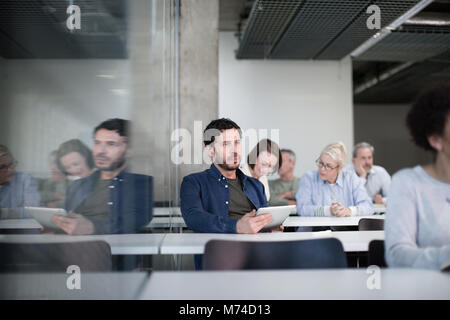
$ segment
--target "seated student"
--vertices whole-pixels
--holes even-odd
[[[366,189],[375,204],[386,204],[387,196],[391,182],[391,178],[388,172],[382,167],[373,164],[374,147],[368,143],[364,142],[356,144],[353,150],[352,164],[347,166],[344,170],[348,170],[358,175],[363,181]]]
[[[361,180],[354,174],[342,170],[346,159],[346,149],[343,143],[339,142],[335,142],[325,147],[316,161],[318,168],[305,174],[300,181],[299,189],[296,195],[298,215],[305,216],[334,216],[338,217],[368,215],[372,215],[374,211],[371,199],[368,195]]]
[[[64,208],[64,202],[66,190],[68,185],[68,181],[66,177],[63,172],[61,172],[57,164],[56,158],[57,158],[57,150],[51,152],[49,158],[49,166],[51,170],[51,174],[50,178],[46,179],[41,179],[39,182],[39,189],[41,196],[41,207]]]
[[[401,170],[393,176],[385,221],[385,253],[386,261],[389,267],[403,267],[437,269],[450,265],[450,85],[442,85],[427,90],[421,94],[412,106],[407,116],[407,126],[416,145],[434,154],[434,161],[426,165]]]
[[[247,166],[240,166],[241,171],[247,175],[257,179],[264,185],[266,198],[268,202],[270,199],[270,192],[267,175],[272,173],[276,171],[278,167],[282,166],[282,158],[277,144],[269,139],[264,139],[259,141],[249,154],[247,158]]]
[[[38,182],[29,174],[15,170],[17,162],[7,147],[3,145],[0,145],[0,200],[1,218],[5,219],[32,218],[26,215],[23,208],[27,206],[39,207],[40,203],[40,194],[38,190]]]
[[[195,232],[214,233],[257,233],[267,224],[271,221],[271,216],[267,214],[255,216],[257,208],[268,206],[264,192],[264,186],[256,179],[245,175],[239,168],[241,157],[241,128],[231,120],[222,118],[211,122],[204,131],[204,140],[205,148],[213,162],[208,170],[183,177],[180,194],[181,200],[181,211],[187,226]]]
[[[81,178],[87,177],[95,170],[95,166],[94,161],[92,156],[92,152],[83,142],[78,139],[71,139],[61,144],[58,149],[57,154],[57,164],[59,168],[64,174],[68,176],[69,180],[75,180]]]
[[[275,180],[269,180],[269,188],[272,195],[269,201],[269,205],[272,206],[295,205],[296,203],[295,196],[297,192],[299,185],[300,178],[294,176],[294,170],[296,161],[296,157],[295,153],[291,150],[287,149],[281,149],[282,160],[282,164],[278,170],[280,178]]]
[[[110,119],[97,126],[94,131],[94,146],[92,151],[95,164],[98,170],[86,177],[73,182],[68,189],[64,208],[70,213],[70,217],[59,215],[54,215],[51,220],[67,233],[73,235],[97,234],[134,233],[150,222],[152,215],[152,177],[127,172],[128,162],[130,153],[128,135],[128,121],[121,119]]]

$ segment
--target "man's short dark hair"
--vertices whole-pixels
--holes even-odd
[[[450,84],[441,84],[443,85],[434,86],[423,91],[418,97],[407,114],[406,123],[415,144],[424,149],[435,152],[437,151],[428,143],[428,137],[434,134],[442,136],[444,133],[445,124],[450,113]]]
[[[97,126],[94,130],[94,137],[96,133],[96,132],[101,129],[107,129],[105,130],[116,131],[120,136],[127,137],[128,139],[129,133],[129,120],[126,120],[118,118],[112,118],[114,119],[109,119],[103,122]]]
[[[225,130],[233,129],[237,129],[238,130],[240,135],[242,135],[242,133],[241,129],[236,123],[231,120],[227,118],[220,118],[222,119],[218,119],[211,121],[205,129],[203,133],[203,141],[206,147],[215,141],[215,136],[219,136],[218,135]]]

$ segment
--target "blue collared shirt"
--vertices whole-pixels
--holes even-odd
[[[386,202],[389,190],[391,183],[391,178],[388,172],[381,166],[373,165],[366,179],[359,177],[363,182],[367,191],[369,196],[373,199],[376,194],[381,194],[384,202]],[[352,172],[356,174],[356,172],[353,163],[344,168],[344,171],[348,171]]]
[[[352,210],[352,215],[372,215],[374,211],[372,202],[361,180],[356,174],[346,171],[341,171],[338,175],[336,183],[331,185],[321,179],[317,170],[313,170],[305,174],[300,181],[299,188],[296,195],[298,215],[305,216],[322,216],[332,204],[334,202],[338,202]]]
[[[229,205],[229,191],[227,179],[223,176],[213,163],[210,168],[202,172],[191,174],[185,177],[181,185],[180,195],[181,201],[181,211],[184,219],[188,227],[195,232],[212,233],[236,233],[236,226],[237,220],[228,217]],[[267,206],[267,202],[263,184],[255,178],[247,176],[237,168],[236,172],[242,184],[243,190],[247,197],[257,209]]]
[[[1,186],[0,191],[0,208],[6,208],[16,210],[20,218],[31,218],[25,214],[23,209],[25,206],[38,207],[40,206],[40,194],[38,190],[38,182],[30,174],[21,172],[16,172],[12,181]]]
[[[101,219],[91,220],[94,225],[94,234],[112,234],[135,233],[151,221],[152,217],[153,195],[153,177],[151,176],[129,173],[124,170],[111,180],[109,196],[109,201],[106,205],[108,206],[109,215],[109,219]],[[68,189],[64,208],[68,211],[75,211],[78,206],[85,200],[93,190],[97,181],[100,179],[100,171],[98,170],[89,176],[73,182]]]

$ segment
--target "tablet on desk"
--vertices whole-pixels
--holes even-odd
[[[272,216],[272,220],[269,224],[265,226],[263,230],[275,228],[280,226],[286,219],[290,214],[293,211],[292,206],[274,206],[270,207],[263,207],[258,209],[256,213],[257,216],[264,213],[268,213]]]
[[[43,226],[46,228],[53,229],[59,229],[56,225],[51,222],[51,217],[56,214],[68,216],[66,210],[59,208],[34,207],[24,207],[25,213],[26,213],[30,215],[36,220]]]

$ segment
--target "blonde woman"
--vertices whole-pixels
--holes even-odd
[[[302,216],[334,216],[339,217],[365,215],[372,215],[374,211],[371,199],[368,195],[366,190],[361,180],[352,172],[342,171],[345,165],[347,152],[345,146],[342,142],[334,142],[325,147],[316,161],[318,168],[305,174],[300,181],[299,187],[296,197],[298,214]]]

